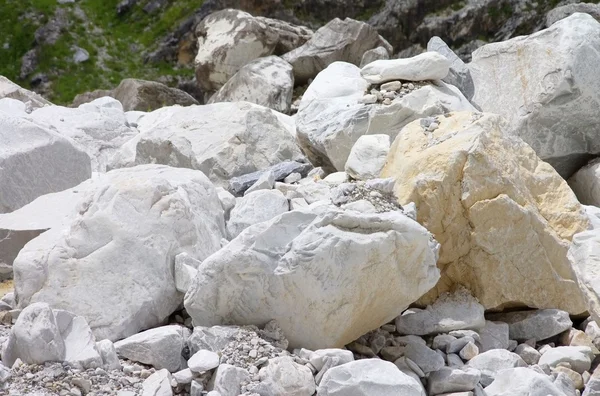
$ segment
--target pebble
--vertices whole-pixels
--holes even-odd
[[[372,104],[377,103],[378,99],[379,98],[375,95],[371,94],[366,94],[368,95],[364,95],[359,101],[360,103],[367,104]]]
[[[473,341],[469,341],[460,352],[459,355],[462,359],[466,360],[470,360],[479,354],[479,350],[478,348]]]

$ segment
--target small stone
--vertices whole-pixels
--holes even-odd
[[[470,342],[474,342],[473,338],[469,336],[470,337],[467,337],[459,338],[453,341],[447,346],[446,351],[448,353],[457,353],[463,349],[466,344]]]
[[[385,105],[391,105],[392,101],[390,98],[385,98],[382,103]]]
[[[206,350],[200,350],[193,355],[188,361],[188,366],[192,372],[197,373],[201,373],[206,371],[211,370],[219,366],[219,355],[214,352]]]
[[[571,369],[564,367],[560,367],[560,366],[553,369],[552,368],[552,372],[557,373],[563,373],[572,381],[575,388],[580,390],[583,389],[584,385],[584,381],[583,380],[582,375]]]
[[[416,363],[426,374],[430,372],[436,371],[445,366],[444,359],[436,352],[425,345],[417,343],[411,343],[405,347],[405,356]]]
[[[394,92],[388,92],[383,95],[383,97],[387,99],[391,99],[392,100],[396,98],[396,93]]]
[[[445,367],[435,372],[431,373],[428,379],[428,394],[435,395],[444,394],[454,392],[472,391],[478,383],[481,377],[481,374],[479,370],[470,368],[460,369]]]
[[[461,358],[467,361],[471,360],[473,358],[479,354],[479,350],[475,343],[471,341],[469,341],[460,352],[459,355]]]
[[[515,350],[518,345],[518,342],[515,340],[509,340],[509,344],[507,350],[511,351],[512,353]]]
[[[254,358],[256,358],[258,355],[258,351],[256,350],[251,350],[249,353],[249,357]]]
[[[366,94],[368,95],[364,95],[359,101],[360,103],[367,104],[373,104],[377,102],[378,100],[377,96],[374,94]]]
[[[436,336],[435,336],[432,342],[432,349],[438,349],[446,351],[448,346],[451,342],[456,340],[457,338],[448,334],[440,334]]]
[[[192,383],[193,373],[189,368],[187,368],[177,372],[172,375],[174,380],[176,381],[176,384],[181,384],[183,385]]]
[[[428,131],[434,131],[439,128],[439,124],[436,122],[434,122],[430,124],[428,128]]]
[[[447,354],[446,359],[447,365],[450,367],[463,367],[464,363],[460,356],[456,354]]]
[[[79,378],[75,378],[71,381],[74,386],[75,386],[81,389],[82,390],[84,395],[90,392],[92,386],[92,382],[90,380]]]
[[[520,311],[499,314],[495,314],[488,316],[493,320],[498,320],[508,323],[510,338],[518,341],[522,341],[530,339],[536,339],[536,341],[544,340],[559,334],[571,328],[572,323],[567,312],[555,309],[544,309],[540,310]]]
[[[539,352],[534,348],[527,344],[523,343],[523,344],[518,345],[514,352],[520,356],[528,365],[533,365],[538,363],[541,356],[540,352]]]
[[[401,89],[402,87],[402,83],[399,81],[390,81],[392,82],[385,83],[380,86],[381,90],[392,91],[397,91]]]
[[[557,366],[561,363],[565,362],[570,364],[573,370],[579,373],[590,370],[592,358],[594,360],[594,355],[590,347],[566,346],[564,347],[559,347],[553,348],[542,354],[538,364],[547,364],[552,368]]]
[[[284,183],[290,184],[295,183],[301,180],[302,178],[301,174],[296,172],[289,174],[284,180]]]

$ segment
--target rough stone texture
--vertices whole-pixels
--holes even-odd
[[[186,106],[199,104],[197,100],[185,92],[175,88],[171,88],[163,84],[153,81],[149,81],[129,78],[123,80],[112,92],[111,96],[118,100],[122,103],[124,111],[133,111],[133,110],[149,112],[162,107],[176,105]]]
[[[177,325],[170,325],[147,330],[119,341],[114,344],[117,352],[120,357],[128,359],[132,361],[150,365],[159,370],[164,368],[173,373],[185,367],[185,361],[182,357],[182,353],[187,339],[191,332],[185,327]]]
[[[513,352],[517,354],[529,365],[538,364],[541,355],[536,349],[531,346],[527,344],[520,344]]]
[[[97,338],[120,339],[161,323],[180,305],[182,296],[175,288],[173,276],[173,265],[176,254],[186,252],[200,261],[221,248],[220,240],[226,236],[222,208],[212,183],[200,172],[157,165],[146,165],[133,168],[113,171],[99,178],[78,205],[79,209],[68,226],[52,228],[27,244],[14,261],[15,287],[19,309],[34,302],[42,301],[85,317]]]
[[[579,286],[582,292],[588,311],[596,323],[600,323],[600,256],[598,252],[600,251],[600,229],[594,229],[576,235],[570,248],[568,254],[569,259],[572,264],[577,277]]]
[[[446,393],[469,391],[473,390],[478,383],[481,377],[479,370],[470,368],[458,369],[445,367],[435,372],[431,373],[428,379],[428,393],[431,395],[436,395]]]
[[[442,271],[442,281],[420,302],[429,303],[454,284],[461,284],[468,288],[486,309],[518,305],[542,308],[558,308],[574,314],[583,313],[585,306],[566,255],[572,236],[588,228],[588,220],[580,204],[566,183],[550,165],[539,160],[532,149],[519,138],[506,135],[507,123],[495,114],[462,112],[438,117],[439,128],[432,132],[424,133],[420,122],[416,121],[405,127],[393,144],[381,177],[392,177],[396,178],[395,193],[401,205],[413,201],[417,206],[418,221],[431,231],[442,245],[438,265]]]
[[[488,315],[490,319],[508,323],[510,339],[522,341],[533,339],[537,341],[543,340],[559,334],[571,328],[572,323],[567,312],[554,309],[546,309],[542,310],[520,311]]]
[[[227,364],[221,364],[213,374],[207,388],[210,391],[216,391],[221,396],[239,396],[241,388],[241,383],[249,380],[250,375],[247,370]]]
[[[440,370],[445,365],[443,356],[442,356],[435,351],[423,344],[419,343],[409,343],[405,348],[404,353],[405,357],[409,359],[419,366],[420,369],[426,374]]]
[[[147,378],[143,383],[142,396],[172,396],[173,394],[171,387],[171,383],[172,377],[168,370],[163,369],[154,373]]]
[[[208,350],[214,352],[221,352],[230,342],[234,340],[235,335],[239,332],[239,328],[235,326],[213,326],[211,327],[195,326],[191,336],[188,339],[186,344],[190,351],[190,356],[201,350]]]
[[[76,147],[73,142],[46,128],[24,119],[0,112],[0,213],[11,212],[31,202],[38,197],[45,194],[61,191],[74,186],[91,177],[91,164],[88,155]]]
[[[585,166],[578,170],[574,175],[569,178],[568,182],[570,186],[580,202],[585,205],[592,205],[597,207],[600,206],[600,160],[593,160]]]
[[[188,365],[191,370],[195,373],[201,373],[206,371],[211,370],[219,366],[219,355],[215,352],[207,350],[200,350],[192,355],[188,361]]]
[[[275,181],[283,181],[288,176],[293,173],[297,173],[301,175],[301,177],[306,177],[308,173],[312,168],[312,165],[307,163],[302,163],[294,161],[285,161],[272,166],[266,169],[246,174],[242,176],[232,178],[229,182],[229,188],[232,193],[238,196],[243,195],[248,188],[252,186],[267,173],[273,173]]]
[[[116,350],[112,341],[106,339],[96,342],[96,346],[100,355],[102,359],[103,368],[107,370],[121,370],[121,365]]]
[[[451,63],[446,57],[437,52],[427,52],[410,58],[374,61],[361,69],[361,76],[367,80],[370,84],[379,84],[396,80],[416,81],[435,80],[440,80],[447,77]]]
[[[422,384],[417,380],[405,374],[401,371],[392,363],[377,359],[364,359],[337,366],[327,371],[323,377],[319,386],[318,396],[345,396],[349,395],[356,396],[389,395],[418,396],[425,396],[426,394]]]
[[[222,249],[204,261],[192,286],[185,297],[185,307],[196,324],[208,326],[222,323],[253,324],[260,325],[272,319],[277,320],[292,347],[319,348],[340,347],[392,319],[436,282],[439,273],[435,267],[437,245],[426,230],[398,211],[375,214],[362,214],[358,212],[341,210],[331,205],[325,205],[285,213],[269,221],[252,226]]]
[[[276,190],[258,190],[240,198],[236,205],[232,210],[227,226],[229,238],[233,239],[239,235],[245,229],[255,224],[270,220],[279,215],[288,211],[289,207],[288,201],[280,191]]]
[[[480,370],[481,374],[480,383],[485,387],[492,383],[499,373],[503,370],[518,367],[526,367],[527,365],[519,355],[502,349],[495,349],[480,354],[476,356],[467,363],[467,366],[473,368]]]
[[[593,110],[600,105],[600,89],[595,65],[600,64],[600,23],[587,14],[576,13],[556,23],[547,29],[528,36],[517,37],[507,41],[485,45],[473,53],[473,60],[469,65],[475,86],[473,102],[485,111],[499,114],[507,118],[514,133],[530,145],[541,159],[550,163],[565,178],[569,177],[593,155],[600,153],[600,142],[595,138],[600,123]]]
[[[552,348],[541,355],[539,362],[540,365],[547,364],[550,368],[554,368],[559,364],[565,362],[570,364],[570,368],[579,373],[590,370],[592,360],[594,359],[594,355],[590,347],[580,346],[563,346],[561,347]]]
[[[337,170],[342,172],[352,148],[360,136],[385,133],[394,139],[403,126],[416,119],[445,113],[451,111],[475,111],[474,107],[467,101],[457,88],[438,82],[426,85],[392,101],[390,105],[359,103],[369,85],[360,75],[360,69],[347,63],[336,62],[320,73],[309,87],[304,95],[296,117],[298,141],[315,166],[322,166],[331,172]]]
[[[229,9],[213,13],[201,21],[196,28],[196,36],[198,40],[198,52],[195,58],[196,79],[201,88],[206,91],[215,91],[221,87],[245,65],[255,59],[265,56],[271,55],[274,51],[278,42],[279,35],[265,23],[249,14],[238,10]]]
[[[73,367],[80,369],[88,369],[101,367],[103,362],[97,347],[95,338],[85,318],[63,310],[53,310],[56,320],[57,325],[59,329],[65,345],[65,355],[63,360],[68,363]]]
[[[533,395],[556,396],[566,396],[552,381],[550,377],[528,368],[512,368],[500,372],[490,386],[485,388],[485,395],[490,396],[529,396]]]
[[[453,293],[445,293],[440,296],[433,305],[427,306],[426,310],[422,310],[415,313],[409,313],[398,317],[395,322],[396,328],[400,334],[421,335],[444,333],[454,330],[471,329],[477,329],[485,326],[484,309],[482,305],[474,298],[470,294],[467,290],[460,289]]]
[[[456,86],[468,100],[471,100],[474,94],[475,87],[468,67],[447,45],[441,38],[434,36],[429,41],[427,45],[427,51],[434,51],[446,57],[451,64],[447,75],[441,80],[447,83]]]
[[[585,13],[590,15],[600,22],[600,5],[591,3],[582,2],[582,3],[567,4],[555,8],[549,11],[546,15],[546,26],[548,27],[561,20],[570,16],[575,13]]]
[[[486,320],[485,327],[478,331],[480,337],[479,346],[480,352],[484,352],[493,349],[508,349],[509,345],[509,324],[502,322],[495,322]]]
[[[379,35],[376,30],[366,23],[347,18],[343,20],[335,18],[315,32],[313,36],[302,46],[284,55],[283,58],[293,66],[296,84],[303,84],[334,62],[341,61],[359,65],[365,52],[378,47],[380,43]]]
[[[235,103],[218,103],[204,106],[170,107],[157,110],[143,117],[138,126],[140,134],[123,147],[110,167],[117,168],[149,163],[158,163],[173,166],[200,170],[205,174],[217,185],[227,188],[229,179],[267,168],[285,161],[294,160],[306,162],[296,143],[289,117],[258,105],[242,102]]]
[[[359,66],[361,68],[377,60],[385,60],[389,59],[389,54],[386,48],[381,46],[376,48],[369,50],[364,53]]]
[[[245,101],[270,108],[283,113],[289,113],[293,96],[294,80],[292,65],[276,56],[270,56],[257,59],[245,65],[212,96],[208,103]]]
[[[27,104],[28,113],[35,109],[53,104],[36,93],[25,89],[14,83],[4,76],[0,76],[0,99],[5,98],[11,98]]]
[[[58,227],[66,223],[73,214],[74,209],[89,185],[92,181],[85,181],[77,186],[60,192],[43,195],[26,205],[10,213],[0,214],[0,279],[12,278],[13,274],[12,265],[14,260],[23,247],[30,241],[52,227]]]
[[[384,165],[391,145],[390,138],[388,135],[378,134],[380,135],[366,135],[359,137],[357,141],[352,148],[345,166],[345,170],[348,175],[355,179],[360,180],[374,179],[379,177],[380,172]]]
[[[251,390],[261,395],[311,396],[315,393],[316,387],[312,372],[308,367],[298,364],[290,357],[280,357],[269,360],[267,366],[262,368],[259,372],[260,384],[256,387]]]

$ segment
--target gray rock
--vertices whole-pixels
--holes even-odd
[[[70,364],[73,368],[86,369],[97,368],[103,366],[103,360],[97,348],[95,338],[85,318],[64,310],[53,310],[57,325],[61,333],[65,347],[65,354],[63,361]]]
[[[190,368],[186,368],[175,373],[173,373],[172,378],[176,381],[179,386],[179,384],[183,385],[190,384],[192,383],[193,376],[193,372]]]
[[[465,365],[463,361],[459,355],[455,354],[447,354],[446,358],[447,364],[450,367],[462,367]]]
[[[118,100],[122,103],[124,111],[135,111],[133,110],[148,112],[167,106],[178,105],[184,106],[197,105],[199,104],[197,100],[187,93],[178,89],[169,87],[159,82],[136,79],[123,79],[118,86],[112,91],[111,96]]]
[[[446,352],[449,353],[457,353],[461,351],[464,347],[464,346],[470,342],[474,342],[475,341],[472,337],[469,336],[465,337],[459,338],[449,343],[446,348]]]
[[[220,353],[230,342],[235,340],[235,336],[239,331],[239,327],[235,326],[214,326],[210,327],[196,326],[191,335],[186,341],[186,345],[192,355],[201,350],[208,350],[213,352]]]
[[[384,47],[381,46],[367,51],[363,54],[359,67],[363,67],[374,61],[379,60],[385,60],[389,59],[390,54],[388,52]]]
[[[527,365],[520,356],[508,351],[499,349],[495,349],[480,354],[476,356],[467,363],[467,366],[481,371],[481,376],[480,383],[485,387],[491,384],[499,373],[503,370],[518,367],[526,367]]]
[[[428,393],[431,395],[436,395],[444,393],[459,392],[469,391],[473,390],[478,383],[481,377],[481,374],[479,370],[471,368],[457,369],[448,367],[444,367],[439,370],[430,374],[428,380]]]
[[[378,135],[365,135],[360,137],[353,146],[348,157],[345,167],[346,173],[354,179],[359,180],[375,179],[379,177],[386,160],[391,144],[389,135],[380,134]]]
[[[153,374],[145,380],[142,385],[143,390],[141,396],[172,396],[173,394],[171,387],[171,375],[167,369],[161,369]]]
[[[97,342],[96,346],[100,355],[102,359],[102,367],[107,370],[121,370],[121,365],[116,350],[112,341],[106,339]]]
[[[221,364],[214,373],[208,385],[207,389],[210,391],[217,391],[222,396],[238,396],[241,392],[241,383],[250,380],[250,375],[247,370],[227,364]]]
[[[275,175],[273,171],[269,170],[261,174],[258,180],[249,188],[245,191],[244,195],[248,195],[252,192],[260,190],[269,190],[273,189],[275,182]]]
[[[189,368],[195,373],[199,374],[213,369],[219,366],[220,359],[218,354],[214,352],[207,350],[200,350],[193,355],[187,362]]]
[[[178,325],[170,325],[147,330],[115,343],[115,348],[119,356],[133,361],[151,365],[159,370],[165,368],[170,372],[174,372],[178,371],[185,366],[185,361],[182,356],[182,352],[184,348],[186,340],[191,335],[189,329]]]
[[[455,86],[459,89],[468,100],[472,100],[475,90],[473,80],[468,67],[447,45],[440,37],[434,36],[429,41],[427,45],[427,50],[437,52],[447,58],[451,63],[450,69],[448,75],[441,80]]]
[[[284,55],[283,59],[293,65],[296,84],[304,84],[332,63],[338,61],[348,62],[355,65],[359,65],[365,52],[378,47],[380,43],[379,36],[376,30],[366,23],[347,18],[343,20],[336,18],[317,30],[311,38],[302,46]]]
[[[211,97],[208,103],[245,101],[270,108],[283,113],[289,113],[291,107],[294,84],[294,78],[292,66],[287,62],[276,56],[271,56],[257,59],[245,65],[219,89],[216,94]]]
[[[514,353],[518,354],[528,365],[534,365],[538,363],[541,355],[536,349],[527,344],[520,344],[515,348]]]
[[[501,322],[486,321],[485,327],[479,330],[480,339],[479,342],[480,352],[485,352],[492,349],[508,349],[509,345],[509,326],[507,323]]]
[[[467,361],[470,360],[479,354],[479,350],[474,341],[469,341],[461,350],[459,354],[459,356],[463,359]]]
[[[412,343],[406,346],[404,353],[407,358],[415,362],[425,374],[439,370],[445,365],[443,357],[436,352],[425,345],[418,343]]]
[[[4,76],[0,76],[0,99],[5,98],[9,98],[17,100],[23,103],[29,102],[30,104],[29,112],[34,109],[53,104],[36,93],[27,90],[14,83]]]
[[[232,178],[229,182],[229,188],[232,193],[237,196],[243,195],[244,192],[260,179],[261,176],[266,172],[272,172],[275,176],[275,181],[282,181],[289,175],[293,173],[299,173],[304,178],[312,168],[312,165],[305,163],[301,163],[293,161],[285,161],[264,170],[259,171]]]
[[[457,339],[457,338],[448,334],[440,334],[435,336],[432,342],[432,349],[438,349],[446,351],[449,344]]]
[[[72,51],[74,52],[73,57],[73,62],[78,64],[81,63],[85,62],[89,60],[90,56],[88,51],[82,48],[77,46],[72,46]]]
[[[594,359],[594,355],[590,347],[580,346],[564,346],[550,349],[542,354],[539,360],[539,365],[547,364],[551,369],[564,362],[569,363],[571,368],[575,371],[581,374],[582,372],[590,370],[592,360]]]
[[[377,359],[363,359],[338,366],[327,371],[320,384],[318,394],[320,396],[346,396],[350,395],[357,396],[390,395],[417,396],[425,396],[426,394],[420,381],[406,374],[391,363]]]
[[[596,4],[582,2],[580,3],[576,3],[563,5],[555,8],[549,11],[546,15],[546,26],[548,27],[552,25],[558,21],[570,16],[575,13],[585,13],[590,15],[600,22],[600,5]]]
[[[310,369],[303,365],[296,363],[292,357],[284,356],[270,359],[265,367],[261,368],[258,374],[261,382],[258,386],[252,389],[252,391],[261,395],[285,396],[312,396],[316,389],[315,380]]]
[[[348,363],[354,360],[354,357],[351,351],[343,349],[330,348],[332,349],[320,349],[310,353],[309,357],[309,361],[317,371],[321,371],[325,362],[325,358],[338,358],[339,364],[343,364]]]
[[[511,340],[524,341],[534,339],[537,341],[544,340],[559,334],[571,328],[572,323],[567,312],[555,309],[543,309],[541,310],[519,311],[488,315],[491,320],[506,322],[509,326],[509,336]]]
[[[453,294],[446,293],[440,296],[433,305],[426,307],[428,308],[413,314],[403,315],[398,317],[395,322],[397,330],[400,334],[408,334],[421,335],[434,334],[448,332],[452,330],[469,329],[476,329],[484,327],[485,323],[484,312],[483,306],[465,289],[460,289]]]

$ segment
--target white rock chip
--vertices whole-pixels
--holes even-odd
[[[498,320],[509,324],[509,339],[523,341],[534,339],[537,341],[543,340],[559,334],[571,328],[573,324],[572,323],[567,312],[555,309],[544,309],[542,310],[518,311],[488,315],[493,320]]]
[[[445,393],[469,391],[473,390],[478,383],[481,377],[481,374],[479,370],[471,368],[457,369],[446,367],[430,374],[428,380],[428,394],[435,395]]]
[[[426,394],[422,385],[419,381],[404,373],[400,370],[392,363],[377,359],[364,359],[345,364],[331,369],[325,374],[319,386],[318,396],[370,396],[374,395],[389,396],[395,395],[410,396],[425,396]]]
[[[207,350],[218,353],[222,351],[230,342],[235,340],[235,335],[239,332],[239,328],[235,326],[216,326],[210,327],[196,326],[187,341],[187,346],[190,350],[190,354],[192,355],[201,350]]]
[[[141,330],[161,324],[181,303],[181,295],[176,289],[173,274],[173,263],[177,254],[185,251],[200,261],[220,248],[225,231],[222,207],[213,186],[201,172],[156,165],[149,165],[109,172],[98,179],[79,204],[80,209],[67,227],[53,228],[27,244],[14,261],[15,283],[19,309],[34,302],[43,301],[86,317],[97,338],[115,340],[135,334]]]
[[[410,58],[387,60],[380,60],[372,62],[361,69],[361,74],[370,84],[379,84],[395,80],[421,81],[430,80],[441,80],[447,76],[450,66],[450,61],[440,54],[436,52],[426,52]]]
[[[82,369],[97,368],[103,366],[103,361],[97,348],[95,338],[88,324],[84,318],[64,310],[53,310],[56,320],[57,325],[61,333],[65,346],[65,355],[63,360],[76,368]]]
[[[171,387],[171,381],[172,377],[168,370],[162,369],[153,374],[149,377],[142,383],[143,387],[142,396],[172,396],[173,394]]]
[[[247,195],[255,191],[262,190],[269,190],[273,189],[275,182],[275,176],[274,172],[270,171],[265,171],[252,186],[245,191],[243,195]]]
[[[177,325],[169,325],[147,330],[124,339],[115,343],[115,347],[118,354],[121,358],[125,358],[132,361],[150,365],[159,370],[164,368],[173,373],[184,367],[185,361],[182,357],[182,353],[187,339],[191,334],[190,330],[185,327]]]
[[[564,346],[550,349],[541,355],[539,362],[540,365],[546,364],[552,368],[556,367],[559,364],[564,362],[569,363],[572,369],[581,374],[585,371],[589,371],[591,366],[591,361],[595,358],[591,348],[583,346]]]
[[[257,59],[245,65],[230,79],[219,90],[216,94],[211,97],[208,103],[244,101],[260,105],[284,113],[289,113],[293,96],[294,80],[292,65],[276,56],[270,56]]]
[[[467,366],[481,371],[481,384],[486,388],[502,370],[518,367],[526,367],[527,365],[520,356],[507,350],[495,349],[480,354],[476,356],[467,363]]]
[[[227,364],[221,364],[213,374],[207,388],[210,391],[215,391],[222,396],[238,396],[241,392],[241,383],[249,381],[250,375],[247,370]]]
[[[491,385],[485,387],[485,395],[490,396],[530,396],[534,395],[555,396],[566,396],[558,387],[554,385],[550,377],[544,374],[541,374],[528,368],[521,367],[519,368],[513,368],[504,370],[498,373]]]
[[[600,23],[591,16],[583,13],[575,13],[546,29],[527,36],[519,36],[506,41],[484,45],[473,53],[473,58],[469,66],[475,87],[473,102],[484,111],[501,114],[510,122],[511,130],[531,146],[542,160],[549,162],[564,178],[568,178],[588,160],[591,155],[597,155],[600,151],[600,142],[594,138],[600,123],[592,109],[600,100],[600,86],[595,65],[600,64]]]
[[[524,343],[519,345],[515,348],[514,353],[518,354],[528,365],[533,365],[538,363],[540,359],[541,355],[537,350],[529,345]]]
[[[311,370],[307,367],[294,362],[293,358],[284,356],[275,358],[269,360],[267,366],[263,367],[259,372],[260,384],[251,390],[261,395],[285,396],[311,396],[315,393],[316,387],[314,379]]]
[[[454,294],[446,293],[440,296],[433,305],[428,306],[425,310],[407,314],[398,317],[395,322],[397,330],[400,334],[422,335],[435,334],[448,332],[454,330],[483,328],[485,324],[484,309],[478,302],[466,289],[459,289]]]
[[[360,137],[354,145],[351,150],[347,161],[345,165],[345,170],[348,175],[357,180],[377,179],[384,165],[391,145],[390,138],[388,135],[378,134],[380,135],[365,135]]]
[[[107,370],[121,370],[121,365],[116,350],[112,341],[107,339],[96,342],[96,346],[100,355],[102,359],[102,367]]]
[[[182,293],[186,293],[193,281],[193,280],[197,274],[197,269],[191,265],[185,264],[193,260],[199,263],[198,261],[190,257],[186,259],[183,255],[187,256],[187,253],[181,253],[175,257],[174,276],[175,286],[178,291]]]
[[[270,220],[290,210],[288,201],[280,191],[276,190],[259,190],[246,195],[237,202],[236,206],[232,209],[227,226],[229,238],[234,239],[247,228],[255,224]]]
[[[258,105],[245,102],[234,103],[216,103],[212,105],[180,107],[176,106],[162,108],[146,115],[140,121],[138,128],[140,133],[121,148],[110,164],[110,169],[153,163],[200,170],[217,185],[225,188],[229,187],[229,179],[273,166],[287,160],[297,160],[306,162],[296,143],[293,121],[290,117]]]
[[[204,261],[192,286],[185,297],[185,307],[196,324],[213,325],[225,322],[244,324],[261,324],[274,319],[278,322],[292,347],[304,347],[312,349],[343,346],[370,330],[388,322],[437,280],[436,244],[425,229],[399,212],[368,214],[341,210],[331,205],[322,205],[317,207],[285,213],[269,221],[251,227],[221,250]]]
[[[218,354],[214,352],[207,350],[198,350],[188,361],[188,367],[195,373],[200,373],[211,370],[219,366],[219,361],[220,359]]]
[[[70,188],[91,177],[91,164],[89,156],[76,146],[74,142],[49,129],[22,118],[17,117],[0,112],[0,213],[11,212],[31,202],[38,197],[49,193],[61,191]]]

